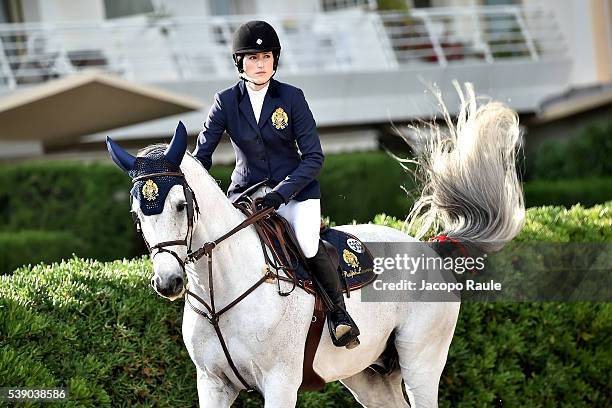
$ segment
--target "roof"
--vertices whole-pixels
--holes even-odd
[[[537,123],[543,123],[572,116],[593,109],[612,104],[612,84],[600,84],[579,88],[572,88],[562,94],[549,98],[542,102],[536,118]]]
[[[66,143],[81,136],[186,112],[202,109],[203,105],[198,99],[151,86],[130,82],[111,75],[99,73],[87,73],[70,76],[34,87],[17,93],[11,94],[0,101],[0,122],[2,126],[0,140],[14,141],[41,140],[48,142]]]

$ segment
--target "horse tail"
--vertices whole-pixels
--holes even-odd
[[[517,176],[516,161],[520,132],[517,113],[501,103],[490,101],[478,106],[473,86],[466,83],[465,92],[454,82],[461,102],[456,124],[452,121],[439,93],[436,92],[448,130],[443,132],[435,123],[421,129],[413,128],[421,142],[417,154],[417,173],[423,184],[421,196],[414,205],[407,220],[410,229],[417,228],[417,237],[441,230],[441,234],[486,253],[497,251],[518,234],[524,224],[525,212],[522,188]]]

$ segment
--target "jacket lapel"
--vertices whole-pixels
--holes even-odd
[[[264,98],[264,102],[262,108],[258,125],[260,129],[266,124],[272,113],[279,105],[279,95],[277,86],[277,82],[271,78],[269,87],[267,92]]]
[[[252,106],[250,102],[246,88],[245,82],[244,80],[240,82],[239,87],[241,92],[239,104],[239,108],[242,114],[246,118],[248,123],[253,129],[255,131],[259,134],[259,128],[256,123],[254,114]]]

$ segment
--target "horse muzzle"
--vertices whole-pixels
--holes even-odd
[[[169,299],[173,301],[179,298],[184,294],[185,288],[184,280],[183,276],[179,275],[172,275],[168,277],[162,277],[156,274],[151,280],[151,285],[156,292],[161,296]]]

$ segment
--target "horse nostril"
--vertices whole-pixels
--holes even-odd
[[[161,287],[161,278],[158,276],[153,276],[153,278],[151,280],[151,287],[155,289],[156,290]]]
[[[181,290],[183,286],[183,278],[179,276],[180,277],[175,277],[173,281],[174,285],[175,292],[177,292]]]

